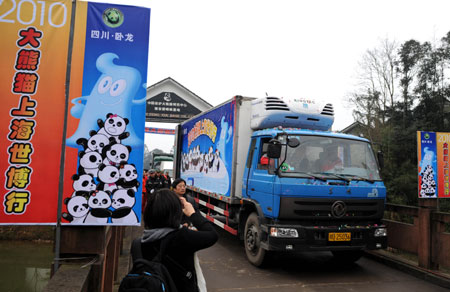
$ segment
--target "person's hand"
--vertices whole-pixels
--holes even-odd
[[[180,199],[182,203],[182,210],[184,214],[188,217],[190,217],[194,212],[195,214],[195,210],[191,203],[187,202],[185,198],[184,197],[180,197]]]

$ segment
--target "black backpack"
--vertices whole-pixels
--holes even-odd
[[[119,287],[119,292],[156,292],[160,291],[169,292],[178,292],[170,274],[162,262],[162,258],[164,257],[164,252],[169,240],[169,238],[162,240],[159,252],[155,256],[151,261],[144,259],[142,255],[141,242],[141,238],[133,239],[131,250],[133,261],[133,266],[130,272],[123,278]]]

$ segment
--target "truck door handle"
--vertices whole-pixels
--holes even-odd
[[[255,191],[255,189],[253,188],[251,188],[251,191]]]

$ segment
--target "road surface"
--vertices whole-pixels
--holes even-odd
[[[340,291],[389,292],[413,292],[417,291],[424,292],[431,292],[449,291],[444,288],[414,277],[406,273],[391,268],[373,260],[364,257],[354,264],[348,265],[342,265],[336,262],[329,252],[311,253],[304,253],[296,255],[289,254],[277,256],[272,262],[269,268],[262,269],[252,266],[246,259],[243,243],[227,232],[217,228],[219,235],[219,240],[213,247],[199,252],[199,257],[209,292],[250,291],[262,291],[291,292],[295,291],[314,292]]]

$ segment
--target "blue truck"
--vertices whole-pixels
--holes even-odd
[[[387,231],[381,220],[385,209],[386,189],[379,173],[379,166],[382,162],[382,155],[376,155],[369,140],[356,136],[330,131],[334,120],[334,112],[332,104],[301,98],[282,98],[274,97],[254,98],[235,96],[230,100],[179,124],[176,130],[174,173],[178,177],[185,179],[189,190],[199,205],[199,209],[206,218],[227,231],[239,237],[243,242],[248,260],[257,267],[265,264],[269,254],[274,252],[329,251],[340,261],[351,262],[358,260],[366,250],[387,248]]]

